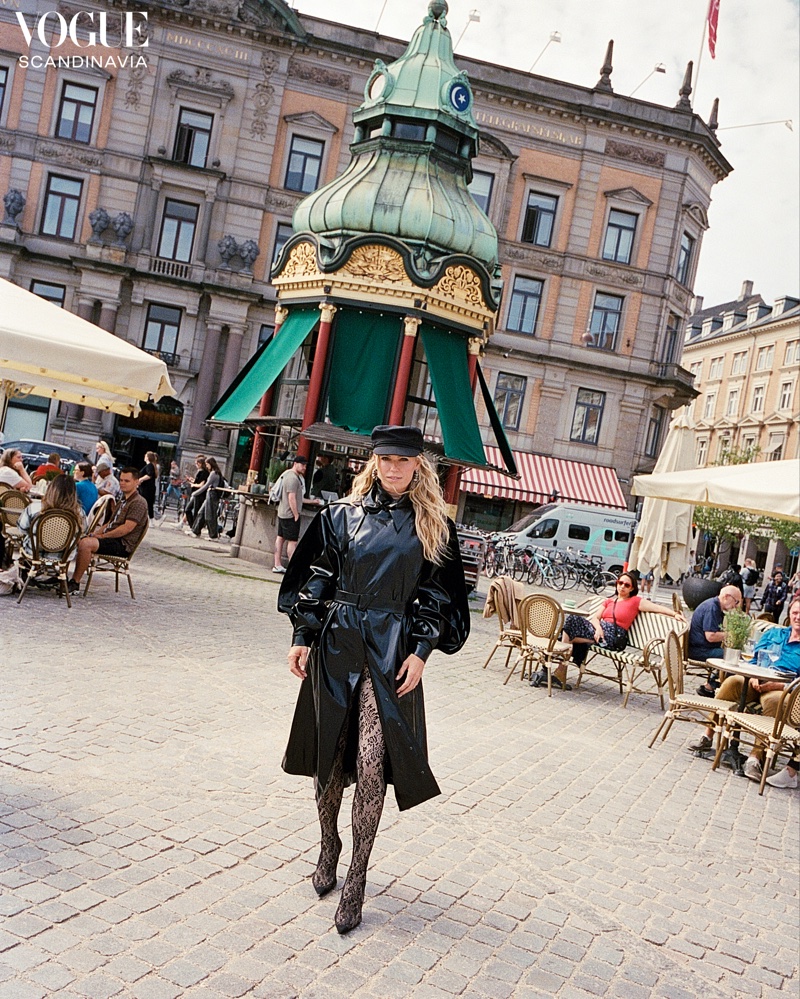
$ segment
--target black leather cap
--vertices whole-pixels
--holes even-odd
[[[421,431],[416,427],[383,425],[374,428],[372,432],[373,453],[386,455],[415,456],[421,454],[424,448],[424,443]]]

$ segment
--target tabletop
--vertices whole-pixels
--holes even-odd
[[[781,682],[787,682],[795,677],[792,675],[786,674],[772,668],[759,666],[746,660],[741,660],[737,663],[731,663],[721,658],[711,658],[707,660],[708,665],[725,673],[763,680],[771,680]]]

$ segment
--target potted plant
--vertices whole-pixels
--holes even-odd
[[[749,615],[738,609],[733,609],[725,613],[723,621],[724,643],[724,658],[730,662],[738,662],[739,658],[752,631],[753,622]]]

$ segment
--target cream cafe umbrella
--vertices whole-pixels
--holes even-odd
[[[635,476],[632,491],[635,495],[663,498],[685,503],[744,511],[755,515],[795,521],[800,521],[800,459],[792,459],[710,467],[681,472]]]
[[[665,499],[648,497],[644,502],[629,561],[630,567],[639,571],[643,575],[651,571],[677,579],[687,568],[692,539],[692,521],[693,507],[682,502],[671,502]],[[694,431],[685,407],[673,419],[665,442],[656,464],[654,476],[636,477],[634,483],[643,478],[654,478],[656,473],[678,473],[694,467]]]
[[[174,394],[165,363],[122,339],[55,305],[5,280],[0,279],[0,427],[2,427],[9,398],[36,395],[131,416],[138,415],[141,402]]]

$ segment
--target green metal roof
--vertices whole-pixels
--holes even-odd
[[[456,252],[473,257],[492,273],[498,268],[498,240],[495,228],[468,191],[472,157],[477,152],[478,132],[472,113],[472,94],[467,77],[453,62],[452,41],[446,25],[444,0],[432,0],[422,25],[416,31],[404,55],[388,66],[378,60],[365,88],[365,101],[355,113],[356,131],[351,163],[342,175],[300,202],[292,219],[295,233],[307,232],[333,239],[368,233],[390,235],[413,245],[429,258]]]

